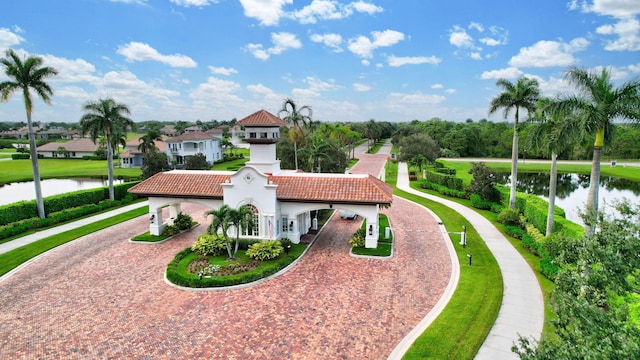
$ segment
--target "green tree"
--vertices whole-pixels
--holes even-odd
[[[212,221],[207,230],[208,233],[212,235],[217,235],[220,231],[224,239],[229,258],[232,258],[232,254],[231,245],[228,236],[228,231],[230,224],[228,220],[228,214],[231,209],[231,207],[225,204],[219,208],[215,210],[206,211],[205,216],[212,215]]]
[[[381,136],[381,129],[380,124],[376,123],[374,119],[370,119],[369,121],[365,123],[364,135],[368,140],[368,147],[370,152],[374,145]]]
[[[28,133],[30,148],[30,154],[34,183],[38,216],[41,218],[45,217],[44,203],[41,188],[41,183],[35,137],[32,120],[33,104],[31,91],[35,92],[41,100],[47,104],[51,103],[50,96],[53,96],[53,91],[49,85],[45,82],[46,79],[57,74],[57,70],[51,67],[42,66],[43,62],[41,57],[28,56],[24,61],[11,49],[5,51],[5,58],[1,58],[0,62],[5,68],[5,73],[10,80],[1,82],[0,85],[0,101],[6,101],[13,92],[18,91],[22,92],[27,118]]]
[[[421,154],[418,154],[409,160],[410,165],[418,167],[420,173],[422,173],[422,168],[427,162],[427,160],[425,156]]]
[[[205,155],[201,153],[196,154],[191,156],[186,157],[185,169],[190,170],[208,170],[212,166],[208,162]]]
[[[331,146],[322,136],[314,136],[306,145],[304,148],[300,149],[300,152],[308,156],[308,162],[309,170],[312,174],[316,168],[316,163],[318,172],[321,172],[321,164],[323,159],[329,159],[329,154],[328,152]]]
[[[582,120],[584,131],[595,135],[593,149],[592,166],[589,190],[586,202],[586,213],[588,217],[594,218],[598,211],[598,194],[600,182],[600,172],[601,152],[604,145],[611,142],[614,128],[613,121],[622,120],[640,122],[640,79],[635,79],[623,84],[619,88],[613,85],[609,69],[604,68],[600,71],[574,67],[569,67],[564,77],[579,91],[578,95],[567,95],[562,98],[560,105],[570,111],[575,111]],[[585,233],[593,233],[593,228],[589,221],[585,221]]]
[[[500,192],[495,187],[497,180],[497,176],[495,171],[486,166],[484,163],[472,162],[472,168],[468,171],[473,176],[471,181],[465,192],[469,194],[477,194],[484,200],[494,202],[500,202],[501,198]]]
[[[539,85],[537,80],[528,78],[523,76],[519,78],[515,84],[506,79],[498,79],[496,85],[504,90],[490,102],[489,115],[493,114],[500,109],[504,109],[504,118],[507,118],[512,109],[515,109],[512,146],[511,183],[510,190],[509,207],[515,210],[516,200],[517,168],[518,154],[518,127],[519,123],[520,109],[526,109],[531,115],[535,110],[539,95]]]
[[[553,228],[557,182],[557,161],[558,153],[566,150],[582,140],[582,131],[576,118],[570,113],[563,112],[562,109],[556,109],[558,103],[548,98],[541,98],[538,103],[538,107],[535,112],[534,122],[528,134],[526,143],[528,148],[538,149],[545,155],[551,155],[551,163],[549,189],[549,202],[545,235],[550,237]]]
[[[81,117],[80,124],[81,130],[83,134],[89,133],[94,144],[101,135],[106,138],[107,153],[108,175],[109,198],[114,201],[113,172],[113,138],[118,137],[122,130],[135,125],[131,119],[125,116],[125,114],[130,114],[130,110],[126,105],[118,103],[111,98],[90,101],[85,104],[83,108],[85,114]]]
[[[555,239],[546,246],[549,250],[558,253],[554,263],[560,266],[552,294],[553,300],[552,305],[556,317],[551,322],[554,328],[554,335],[543,339],[538,343],[531,339],[521,338],[518,345],[512,348],[522,359],[637,359],[640,352],[640,323],[630,316],[630,304],[638,305],[640,289],[640,239],[637,235],[640,231],[640,206],[623,202],[614,206],[617,214],[613,216],[599,214],[596,223],[597,231],[592,235],[586,235],[581,239]]]
[[[141,169],[142,173],[141,178],[146,179],[160,172],[165,171],[170,169],[167,156],[165,153],[159,153],[155,147],[143,153],[143,164]]]
[[[151,129],[144,135],[139,138],[138,150],[145,154],[151,151],[157,151],[157,146],[156,148],[155,141],[163,140],[160,131],[156,129]]]
[[[235,227],[236,238],[235,241],[233,254],[229,256],[232,260],[236,258],[239,245],[239,241],[241,233],[248,229],[253,227],[256,224],[253,224],[253,218],[254,212],[250,207],[246,205],[242,205],[237,209],[229,208],[226,214],[225,220],[228,224],[231,228],[231,226]]]
[[[424,156],[429,162],[433,162],[440,156],[440,148],[436,142],[426,132],[422,132],[406,136],[400,139],[399,138],[398,147],[399,151],[398,156],[399,161],[407,162],[414,158],[415,156],[420,155]]]
[[[313,112],[311,107],[306,105],[299,108],[291,98],[286,98],[279,113],[279,116],[285,121],[293,126],[288,133],[290,138],[294,145],[294,152],[295,170],[298,170],[297,145],[298,141],[304,141],[305,135],[305,130],[312,121]]]

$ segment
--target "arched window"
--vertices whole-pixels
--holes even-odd
[[[244,229],[243,234],[245,236],[259,236],[259,210],[253,205],[247,205],[248,208],[251,209],[252,213],[253,213],[251,221],[249,225]]]

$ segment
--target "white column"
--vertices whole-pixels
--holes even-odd
[[[378,240],[379,235],[378,222],[378,218],[376,215],[375,218],[366,218],[366,224],[365,248],[376,248]]]
[[[162,208],[153,209],[155,210],[150,209],[149,213],[150,229],[149,227],[150,234],[158,236],[163,233],[165,224],[163,224],[162,212]]]
[[[170,212],[168,221],[166,222],[170,225],[173,225],[174,221],[180,213],[181,212],[181,208],[180,203],[174,203],[169,206],[169,212]]]

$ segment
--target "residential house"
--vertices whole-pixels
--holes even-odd
[[[138,148],[139,144],[142,142],[138,138],[127,141],[123,152],[119,155],[121,162],[121,167],[126,168],[141,168],[143,164],[143,154]],[[160,153],[166,153],[167,149],[167,145],[164,141],[160,140],[156,140],[154,143]]]
[[[95,152],[100,147],[88,138],[80,138],[64,142],[51,142],[37,148],[38,154],[45,158],[78,158],[80,159],[84,156],[93,156]]]
[[[173,137],[176,136],[177,132],[174,126],[172,125],[165,125],[160,129],[160,133],[165,136],[169,137]]]
[[[199,132],[186,132],[183,134],[167,140],[167,149],[166,151],[169,162],[178,165],[184,165],[187,157],[201,153],[205,155],[207,161],[211,164],[223,158],[223,151],[221,145],[221,139],[201,131]]]

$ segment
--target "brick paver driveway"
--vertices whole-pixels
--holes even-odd
[[[164,244],[146,245],[128,243],[129,238],[147,229],[147,220],[144,216],[85,237],[50,252],[0,283],[0,359],[29,358],[122,358],[317,359],[385,359],[396,345],[430,310],[444,291],[452,270],[445,245],[436,223],[423,209],[396,197],[392,206],[387,210],[395,235],[395,256],[390,259],[365,259],[350,257],[347,240],[359,225],[359,221],[343,220],[337,217],[328,223],[307,254],[289,271],[271,280],[242,289],[199,292],[183,291],[169,286],[162,281],[165,266],[179,250],[191,245],[197,235],[205,229],[203,225]],[[204,224],[203,207],[183,204],[183,210]]]

